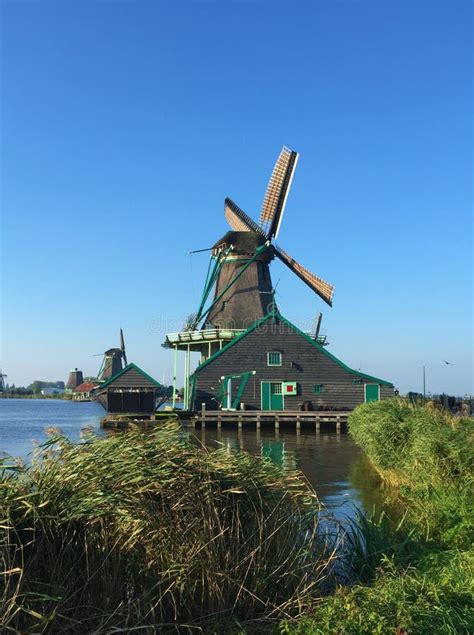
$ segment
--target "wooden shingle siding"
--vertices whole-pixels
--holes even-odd
[[[255,375],[249,379],[240,401],[248,408],[261,409],[261,381],[297,382],[298,391],[296,395],[284,395],[284,410],[298,410],[302,402],[311,401],[314,408],[352,409],[365,401],[364,384],[378,383],[377,380],[362,378],[356,371],[352,372],[313,345],[308,339],[285,323],[272,319],[265,322],[217,356],[206,365],[196,371],[195,398],[195,407],[199,408],[204,401],[208,408],[216,409],[222,391],[220,377],[248,371],[256,371]],[[282,351],[282,366],[267,366],[267,354],[271,351]],[[393,385],[380,384],[380,398],[384,399],[393,396]],[[316,394],[313,387],[318,384],[322,384],[322,391]]]
[[[257,320],[266,315],[273,302],[272,282],[270,277],[269,264],[274,257],[274,249],[270,246],[257,255],[257,249],[262,247],[265,243],[265,238],[253,232],[243,231],[232,231],[227,233],[214,245],[215,255],[219,252],[220,248],[233,246],[233,250],[224,263],[217,279],[214,296],[214,300],[224,294],[212,308],[207,317],[207,322],[215,326],[236,329],[245,329],[249,327]],[[250,259],[255,259],[249,264]]]
[[[134,368],[130,368],[118,377],[112,380],[108,385],[109,388],[151,388],[155,389],[156,385]]]

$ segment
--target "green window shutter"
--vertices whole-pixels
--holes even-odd
[[[318,384],[314,385],[314,392],[318,394],[323,393],[324,391],[324,385],[322,384]]]

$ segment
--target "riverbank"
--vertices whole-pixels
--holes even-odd
[[[452,416],[442,409],[411,404],[403,398],[361,406],[350,416],[350,434],[365,451],[369,459],[387,485],[386,496],[403,511],[394,523],[385,518],[359,520],[354,547],[354,569],[360,581],[351,587],[340,587],[333,596],[314,604],[307,615],[282,625],[281,632],[302,635],[397,633],[456,634],[474,632],[473,592],[474,571],[472,491],[473,481],[473,421]]]

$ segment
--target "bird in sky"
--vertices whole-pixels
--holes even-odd
[[[450,361],[443,360],[445,364],[450,365],[454,365],[453,363],[449,362]]]

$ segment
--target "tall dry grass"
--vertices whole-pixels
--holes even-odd
[[[100,441],[90,437],[77,446],[58,434],[41,447],[31,465],[20,465],[6,459],[0,472],[0,621],[4,632],[129,632],[137,627],[147,632],[187,631],[228,632],[237,624],[256,629],[302,609],[321,587],[328,572],[328,556],[318,535],[317,498],[298,473],[283,473],[268,461],[222,450],[210,452],[185,440],[173,423],[147,435],[135,430]]]

